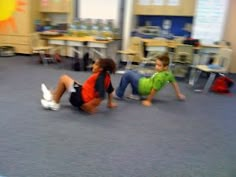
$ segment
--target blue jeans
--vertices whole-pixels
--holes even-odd
[[[141,77],[143,77],[143,75],[137,72],[132,70],[129,70],[125,72],[120,81],[119,85],[116,90],[116,95],[121,98],[124,96],[125,89],[127,88],[128,84],[131,84],[132,92],[132,94],[137,95],[138,95],[138,82]]]

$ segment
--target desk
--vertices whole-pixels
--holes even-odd
[[[84,44],[86,41],[85,39],[81,37],[78,37],[74,38],[76,37],[65,36],[61,36],[59,37],[55,37],[49,38],[49,44],[63,46],[65,46],[74,47],[72,48],[74,52],[78,53],[81,58],[83,55],[83,50]]]
[[[145,44],[147,52],[168,52],[169,45],[167,41],[151,39],[144,39],[142,40]]]
[[[194,85],[195,66],[198,65],[203,65],[208,63],[210,57],[209,55],[213,53],[213,54],[217,54],[222,47],[226,47],[225,46],[219,45],[207,45],[203,44],[198,47],[194,47],[194,52],[193,57],[192,68],[190,74],[189,81],[189,85]],[[175,49],[177,45],[182,45],[174,41],[165,41],[154,39],[143,39],[143,41],[145,44],[147,52],[169,52],[169,54],[171,62],[175,54]],[[203,90],[208,90],[206,89],[209,84],[206,84],[205,89]]]
[[[157,49],[161,46],[167,47],[170,48],[174,48],[178,45],[181,45],[181,43],[179,43],[173,40],[166,40],[166,41],[155,39],[144,39],[142,40],[150,51],[156,51],[153,49]],[[215,49],[218,49],[225,46],[220,45],[212,45],[214,44],[210,45],[203,44],[197,47],[194,47],[195,50],[201,50],[199,49],[209,52],[214,52],[218,51]]]
[[[143,39],[143,41],[145,44],[147,52],[169,52],[171,53],[171,57],[170,57],[172,60],[174,53],[174,49],[175,49],[177,45],[182,45],[175,41],[171,41],[171,40],[164,41],[156,39]],[[209,54],[212,53],[218,53],[218,50],[224,46],[218,45],[205,45],[203,44],[198,47],[194,47],[194,51],[193,61],[193,65],[201,64],[206,63],[206,60]]]
[[[73,47],[73,51],[79,54],[82,59],[83,56],[85,47],[88,47],[90,54],[92,51],[92,55],[93,57],[95,53],[99,55],[99,57],[105,58],[103,57],[108,57],[108,52],[110,48],[114,48],[113,44],[114,40],[97,40],[93,37],[91,36],[79,37],[65,36],[61,36],[59,37],[55,37],[49,38],[49,44],[66,46]],[[115,52],[111,52],[111,58],[115,59]]]
[[[41,39],[44,40],[45,40],[45,44],[48,45],[48,39],[52,37],[58,37],[64,35],[62,34],[57,32],[51,31],[45,31],[41,32],[38,32],[38,34],[39,34]]]
[[[93,57],[95,53],[96,54],[103,58],[108,57],[113,58],[111,59],[115,60],[116,52],[117,48],[115,42],[115,40],[97,40],[93,37],[89,36],[90,37],[86,37],[87,42],[87,46],[93,53]]]
[[[210,53],[211,54],[215,54],[218,53],[219,49],[223,47],[224,47],[226,46],[218,45],[208,45],[202,44],[200,47],[199,52],[198,52],[200,60],[199,60],[198,64],[206,64],[209,58]]]

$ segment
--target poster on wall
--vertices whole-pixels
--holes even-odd
[[[15,32],[17,32],[18,29],[17,28],[16,17],[17,13],[25,13],[25,9],[26,3],[25,1],[16,1],[18,0],[5,1],[1,0],[3,1],[0,1],[0,32],[7,33],[9,32],[9,29]]]
[[[218,1],[212,0],[198,0],[195,14],[194,18],[193,27],[192,37],[198,39],[200,39],[201,43],[206,44],[212,44],[216,41],[218,41],[222,40],[224,31],[225,21],[228,9],[228,4],[229,0],[216,0]]]

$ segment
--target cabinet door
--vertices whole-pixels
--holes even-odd
[[[179,12],[180,16],[194,16],[196,3],[196,0],[182,0],[179,8]]]
[[[58,0],[58,2],[56,1],[52,1],[55,2],[51,5],[54,6],[52,8],[56,10],[54,11],[61,12],[69,12],[70,10],[70,1],[68,0]]]
[[[155,5],[152,0],[149,0],[149,4],[147,5],[143,5],[139,3],[139,0],[134,0],[134,14],[137,15],[157,15],[176,16],[194,16],[195,5],[195,1],[197,0],[180,0],[178,5],[170,5],[169,2],[170,4],[169,0],[163,0],[163,5]]]
[[[8,45],[14,47],[16,53],[30,54],[32,53],[31,44],[31,40],[30,36],[11,35],[0,35],[0,45]]]
[[[0,45],[6,45],[7,43],[7,36],[3,34],[0,34]]]
[[[152,0],[147,1],[149,5],[143,5],[139,3],[139,0],[134,0],[134,14],[139,15],[161,15],[165,14],[165,12],[166,10],[164,5],[157,6],[153,5],[152,4]]]
[[[17,44],[26,45],[30,45],[31,41],[30,42],[30,37],[28,36],[14,35],[8,35],[7,40],[9,44]]]
[[[52,6],[51,3],[52,5],[52,1],[50,0],[41,0],[40,3],[40,12],[49,12],[53,10],[49,8],[53,7]]]
[[[32,50],[29,45],[26,45],[22,44],[24,45],[20,44],[15,44],[11,45],[15,48],[15,50],[16,53],[27,54],[32,54]]]
[[[40,12],[52,12],[63,13],[70,12],[71,8],[71,2],[73,1],[69,0],[56,0],[58,1],[52,0],[41,0],[40,7]]]

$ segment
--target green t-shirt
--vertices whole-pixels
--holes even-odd
[[[138,91],[140,95],[149,95],[152,89],[158,90],[158,91],[162,89],[168,82],[173,83],[171,82],[175,82],[175,79],[173,75],[170,71],[163,71],[161,72],[153,74],[151,77],[143,77],[139,79],[138,87]]]

